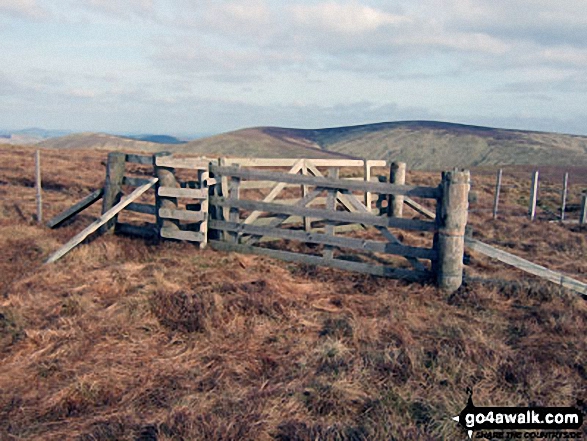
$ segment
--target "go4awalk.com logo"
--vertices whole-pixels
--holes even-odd
[[[469,396],[466,407],[453,419],[466,430],[470,439],[475,432],[475,438],[506,439],[582,439],[582,434],[580,429],[583,424],[583,414],[581,410],[575,407],[476,407],[473,403],[472,390],[468,389]]]

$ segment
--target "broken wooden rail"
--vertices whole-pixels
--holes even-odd
[[[131,203],[138,198],[149,189],[158,182],[158,178],[152,178],[145,184],[135,190],[130,194],[122,199],[120,202],[110,209],[94,222],[75,236],[61,248],[47,259],[45,263],[52,263],[58,260],[66,254],[76,246],[83,242],[88,236],[106,224],[112,219],[121,211]]]

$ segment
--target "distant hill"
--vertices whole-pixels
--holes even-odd
[[[29,129],[15,130],[0,130],[0,142],[7,144],[20,145],[35,144],[48,138],[64,136],[72,132],[60,130],[50,130],[38,128],[27,128]]]
[[[273,127],[259,127],[240,130],[194,141],[178,147],[177,151],[196,154],[203,154],[211,152],[228,155],[275,156],[294,156],[294,152],[299,153],[319,150],[354,157],[403,161],[412,169],[447,169],[453,167],[471,167],[501,165],[559,165],[564,166],[587,165],[587,137],[552,133],[501,129],[431,121],[405,121],[320,129],[296,129]]]
[[[126,151],[132,151],[155,152],[168,149],[168,145],[122,137],[99,133],[78,133],[56,138],[47,139],[37,144],[39,148],[62,149],[89,149],[113,151],[123,150]]]
[[[274,127],[248,128],[195,140],[183,144],[157,143],[102,134],[90,133],[70,135],[41,142],[39,146],[49,148],[87,148],[92,149],[142,151],[151,152],[165,150],[184,154],[216,156],[333,158],[352,157],[405,161],[411,169],[435,170],[456,167],[483,167],[499,165],[587,166],[587,137],[553,133],[503,129],[430,121],[405,121],[320,129],[298,129]]]
[[[192,141],[184,145],[178,146],[173,150],[177,152],[201,155],[228,156],[236,157],[240,156],[247,157],[285,158],[346,158],[355,156],[349,153],[325,150],[317,143],[298,134],[295,129],[289,137],[287,128],[274,131],[268,128],[250,128],[226,133]]]
[[[167,135],[146,134],[148,135],[128,135],[124,137],[130,138],[136,140],[156,143],[163,144],[183,144],[187,142],[176,137]]]

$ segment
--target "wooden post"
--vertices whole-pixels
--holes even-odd
[[[442,177],[440,207],[436,221],[438,231],[436,239],[436,243],[438,254],[438,261],[435,267],[437,274],[437,285],[446,292],[453,292],[461,286],[463,273],[464,239],[468,213],[468,195],[470,188],[470,171],[461,171],[455,170],[450,172],[443,172]]]
[[[156,158],[162,156],[168,156],[172,154],[169,152],[158,152],[153,155],[153,164],[156,176],[159,180],[155,189],[156,195],[156,220],[158,232],[158,237],[162,237],[162,230],[170,231],[171,235],[179,230],[179,220],[162,218],[159,213],[161,209],[176,210],[178,209],[177,197],[159,196],[159,189],[162,187],[178,188],[179,186],[174,174],[174,169],[170,167],[158,166],[156,163]]]
[[[496,181],[494,200],[493,211],[493,219],[497,218],[499,199],[501,183],[502,179],[502,169],[499,169],[497,174]]]
[[[122,194],[121,186],[124,177],[126,156],[125,153],[119,152],[110,152],[108,156],[104,189],[102,212],[103,215],[107,212],[119,202]],[[117,216],[113,216],[105,225],[101,227],[99,233],[102,234],[107,232],[116,224]]]
[[[37,222],[42,223],[43,216],[42,209],[42,193],[41,170],[41,166],[40,151],[36,149],[35,156],[35,181],[36,193],[37,215]]]
[[[390,183],[400,185],[405,185],[406,169],[406,163],[402,162],[393,162],[390,167]],[[401,218],[403,213],[404,196],[396,195],[389,195],[388,202],[388,217],[396,217]]]
[[[209,203],[210,192],[211,190],[208,186],[208,180],[210,175],[208,170],[198,170],[198,177],[200,188],[204,189],[204,188],[208,189],[208,197],[204,200],[202,200],[200,206],[200,210],[203,214],[204,218],[200,224],[199,230],[203,235],[203,239],[199,246],[200,249],[204,249],[206,247],[208,239],[208,223],[210,214]]]
[[[561,222],[564,222],[565,216],[566,202],[567,198],[568,186],[568,173],[564,173],[563,184],[562,196],[561,209]]]
[[[308,232],[312,229],[311,225],[312,221],[311,218],[305,217],[303,217],[304,230]],[[309,189],[310,188],[306,185],[302,185],[301,188],[302,194],[302,198],[304,198],[308,195]],[[302,175],[308,175],[308,168],[304,160],[304,163],[300,171]]]
[[[581,205],[580,214],[579,224],[583,225],[587,223],[587,194],[583,194],[582,199]]]
[[[326,210],[336,211],[336,203],[338,191],[337,189],[328,189],[327,192]],[[326,259],[333,259],[333,246],[324,246],[323,257]],[[339,175],[339,169],[334,167],[330,167],[328,171],[328,177],[331,178],[338,179]],[[334,236],[335,232],[334,225],[330,222],[325,225],[325,233],[329,235]]]
[[[236,177],[231,177],[229,186],[229,190],[228,199],[233,200],[239,200],[240,196],[240,178]],[[228,221],[232,223],[239,223],[240,219],[239,208],[237,207],[229,207],[229,217]],[[239,240],[239,235],[238,231],[233,233],[229,233],[229,236],[232,236],[232,241],[237,244]],[[236,163],[232,166],[238,166]]]
[[[371,178],[371,166],[369,161],[365,159],[364,162],[364,178],[365,182],[370,182]],[[365,205],[369,211],[370,212],[372,212],[372,193],[370,192],[365,192]]]
[[[532,222],[535,218],[538,190],[539,176],[539,172],[537,169],[533,174],[532,178],[532,182],[529,207],[529,217]]]

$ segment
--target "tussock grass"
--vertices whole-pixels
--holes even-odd
[[[33,224],[34,202],[29,189],[2,169],[0,190],[11,197],[0,202],[0,272],[0,439],[94,440],[413,440],[464,439],[464,435],[451,419],[466,405],[466,387],[474,387],[476,405],[570,405],[587,396],[587,303],[575,294],[473,254],[466,284],[449,297],[428,286],[282,262],[261,257],[198,250],[189,244],[166,242],[156,246],[140,240],[106,235],[77,248],[53,266],[42,266],[42,261],[83,226],[83,218],[53,232]],[[471,214],[479,238],[555,269],[566,269],[585,281],[585,231],[541,222],[532,225],[522,219],[490,221],[481,214]],[[54,158],[55,174],[63,178],[65,187],[78,179],[66,170],[75,160]],[[46,199],[56,213],[76,197],[49,190]],[[97,182],[102,174],[99,164],[87,177]],[[11,206],[19,203],[24,220]],[[434,175],[421,174],[420,179],[433,181]],[[417,242],[419,235],[405,236]]]

